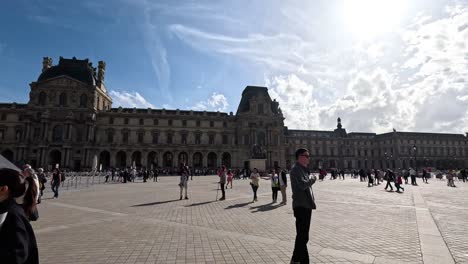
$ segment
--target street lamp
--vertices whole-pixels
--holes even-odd
[[[417,165],[417,158],[416,153],[417,149],[416,145],[413,145],[414,157],[415,162],[415,166],[416,174],[418,170]]]

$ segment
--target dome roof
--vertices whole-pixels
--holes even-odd
[[[74,57],[71,59],[67,59],[60,57],[59,64],[55,66],[50,67],[40,74],[37,81],[39,82],[43,81],[60,76],[65,75],[82,82],[91,85],[95,85],[96,81],[95,74],[95,70],[92,66],[88,59],[83,60],[79,60]]]

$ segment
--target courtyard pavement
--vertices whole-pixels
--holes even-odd
[[[226,201],[215,201],[217,190],[217,176],[199,176],[189,183],[189,200],[179,200],[178,177],[159,177],[159,182],[95,185],[89,188],[60,193],[60,199],[52,199],[48,192],[39,206],[40,218],[33,226],[37,237],[41,263],[265,263],[289,263],[293,249],[295,234],[294,218],[291,203],[291,191],[288,187],[288,206],[271,203],[270,181],[261,179],[259,202],[252,203],[252,194],[248,180],[234,180],[234,189],[227,189]],[[404,185],[405,193],[385,192],[383,184],[368,189],[367,184],[348,178],[344,180],[326,180],[313,186],[318,208],[313,211],[309,247],[311,263],[468,263],[468,183],[456,182],[457,188],[449,188],[444,181],[432,179],[429,184],[423,184],[418,178],[420,186]]]

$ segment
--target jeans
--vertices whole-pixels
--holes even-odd
[[[398,193],[401,188],[404,192],[404,188],[402,187],[401,186],[399,183],[395,183],[396,190]]]
[[[291,262],[298,262],[302,264],[309,263],[309,256],[307,246],[309,239],[310,222],[311,222],[312,209],[308,208],[298,207],[293,209],[294,211],[294,215],[296,219],[296,237],[294,249],[292,257]]]
[[[386,191],[389,186],[392,191],[393,189],[393,188],[390,181],[387,180],[387,183],[385,189]]]
[[[54,193],[54,197],[57,198],[58,198],[59,194],[59,191],[60,183],[53,183],[52,186],[52,190]]]
[[[276,202],[277,200],[278,192],[279,188],[277,187],[272,187],[272,198],[273,202]]]
[[[258,186],[251,184],[252,189],[254,194],[254,198],[253,199],[255,202],[257,199],[257,191],[259,186]]]

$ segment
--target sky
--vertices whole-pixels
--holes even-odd
[[[463,133],[468,132],[468,0],[318,0],[314,1],[246,0],[191,1],[187,0],[91,0],[71,1],[49,0],[9,0],[0,2],[0,102],[27,103],[29,94],[29,84],[37,79],[41,71],[43,56],[52,57],[55,65],[61,57],[89,58],[96,66],[99,59],[106,62],[106,87],[113,100],[113,107],[127,107],[206,110],[211,111],[236,112],[243,89],[248,85],[267,86],[271,97],[279,102],[285,118],[285,125],[293,129],[334,129],[337,117],[341,117],[343,126],[350,132],[367,132],[414,131]]]

